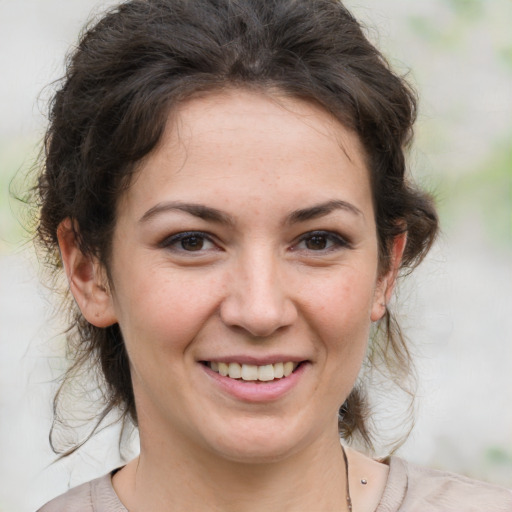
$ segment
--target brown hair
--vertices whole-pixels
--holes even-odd
[[[411,270],[426,254],[436,236],[438,221],[431,199],[408,183],[404,152],[411,139],[416,110],[415,95],[404,80],[391,71],[383,56],[365,37],[359,24],[338,0],[132,0],[115,7],[84,32],[67,65],[67,71],[50,105],[50,122],[45,141],[45,156],[37,188],[40,217],[38,236],[51,269],[62,272],[56,232],[62,219],[73,218],[81,251],[97,256],[107,268],[117,200],[128,185],[139,161],[155,148],[163,133],[170,111],[195,92],[237,87],[270,89],[318,103],[359,136],[366,152],[371,177],[379,244],[381,272],[387,270],[390,245],[397,234],[408,231],[407,243],[402,265]],[[104,402],[96,427],[114,409],[137,424],[137,420],[128,359],[118,324],[102,329],[88,323],[68,295],[71,314],[67,338],[72,364],[55,399],[55,423],[59,421],[58,405],[67,384],[87,365],[100,368]],[[410,356],[404,339],[387,310],[371,352],[392,371],[398,367],[403,375],[410,373]],[[356,388],[341,409],[340,433],[347,438],[358,432],[369,445],[371,438],[365,418],[364,394]]]

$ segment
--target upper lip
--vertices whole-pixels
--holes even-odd
[[[217,356],[210,358],[201,359],[201,361],[223,363],[237,363],[242,364],[262,366],[270,364],[291,362],[298,363],[309,360],[307,358],[298,356],[286,355],[273,355],[263,356],[241,355],[230,355],[228,356]]]

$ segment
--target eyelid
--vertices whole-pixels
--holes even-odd
[[[314,253],[323,253],[352,247],[351,242],[344,236],[336,232],[325,230],[313,230],[305,233],[299,236],[290,248],[293,252],[299,250]],[[187,251],[173,247],[181,241],[191,237],[197,237],[202,238],[206,241],[214,245],[216,249],[220,249],[219,244],[212,235],[206,232],[195,230],[190,230],[176,233],[165,237],[162,241],[158,243],[159,247],[170,250],[174,250],[177,252],[198,255],[212,249],[204,249],[196,251]],[[315,236],[325,237],[327,241],[334,245],[323,249],[316,250],[304,248],[304,249],[296,247],[302,243]]]
[[[323,253],[331,251],[336,250],[347,248],[352,248],[352,243],[344,236],[339,233],[331,231],[323,230],[314,230],[308,232],[301,235],[293,245],[291,249],[294,250],[304,250],[313,253]],[[328,241],[333,242],[335,246],[324,249],[319,250],[301,249],[297,249],[297,246],[301,243],[314,236],[321,236],[325,237]]]
[[[174,249],[178,252],[188,253],[192,254],[196,251],[196,254],[207,251],[205,250],[194,251],[190,251],[180,250],[172,247],[181,241],[188,238],[193,237],[200,237],[216,246],[218,249],[218,243],[215,242],[214,237],[210,234],[202,231],[192,230],[190,231],[185,231],[176,233],[172,235],[166,236],[162,241],[158,243],[158,246],[162,248],[171,250]]]

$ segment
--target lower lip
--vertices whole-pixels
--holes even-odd
[[[248,402],[267,402],[276,400],[284,396],[297,385],[307,370],[309,363],[303,362],[294,372],[287,377],[266,382],[262,381],[246,381],[229,378],[221,375],[202,363],[200,363],[207,375],[225,392],[237,399]]]

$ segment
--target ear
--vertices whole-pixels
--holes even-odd
[[[71,292],[85,319],[90,323],[98,327],[107,327],[117,322],[113,306],[112,298],[109,290],[107,276],[103,266],[96,257],[83,254],[78,245],[76,238],[76,229],[73,229],[72,219],[67,218],[58,225],[57,236],[63,264],[68,280]]]
[[[402,259],[403,253],[406,247],[407,233],[402,233],[394,238],[390,256],[391,258],[388,271],[383,276],[379,277],[374,294],[374,298],[371,313],[371,321],[375,322],[381,319],[385,314],[387,305],[391,298]]]

